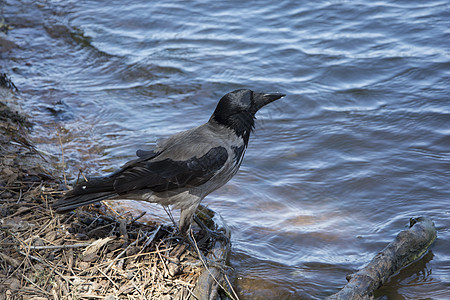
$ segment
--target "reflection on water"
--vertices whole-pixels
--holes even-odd
[[[244,87],[267,92],[280,91],[289,96],[259,111],[256,129],[240,171],[229,184],[208,197],[204,203],[222,215],[232,230],[233,248],[231,263],[236,271],[235,283],[242,299],[293,298],[319,299],[338,291],[345,283],[345,276],[364,265],[408,224],[409,216],[429,216],[438,226],[438,239],[429,254],[394,277],[376,295],[399,299],[423,298],[450,299],[449,168],[449,102],[450,64],[448,3],[444,1],[386,1],[370,2],[321,1],[308,3],[263,1],[255,2],[200,2],[134,1],[130,4],[122,1],[8,1],[0,3],[2,13],[13,28],[9,34],[19,46],[2,54],[4,69],[19,88],[25,101],[23,105],[36,122],[33,137],[41,150],[59,159],[58,133],[62,137],[68,173],[74,178],[80,169],[89,174],[106,174],[133,157],[135,149],[152,147],[157,139],[206,122],[220,97],[231,90]],[[128,201],[121,206],[149,210],[148,218],[167,220],[165,211]]]

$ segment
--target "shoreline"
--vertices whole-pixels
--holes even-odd
[[[194,249],[189,249],[189,245],[178,237],[174,226],[140,223],[138,219],[143,216],[117,215],[103,204],[93,205],[62,215],[56,215],[49,206],[64,193],[63,175],[33,146],[28,135],[32,123],[20,109],[17,96],[6,87],[0,89],[0,147],[2,154],[0,162],[0,241],[2,250],[0,258],[0,300],[17,298],[40,297],[47,299],[104,298],[109,299],[140,299],[144,297],[167,299],[176,298],[202,298],[225,293],[219,286],[230,289],[225,282],[225,273],[218,267],[205,268],[203,262]],[[225,266],[230,248],[230,243],[211,238],[201,241],[205,233],[197,229],[194,234],[202,254],[214,263]],[[214,229],[227,232],[226,225],[216,223]],[[205,210],[206,219],[213,219],[214,212]]]

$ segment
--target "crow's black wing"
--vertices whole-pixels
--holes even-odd
[[[220,146],[210,149],[207,153],[201,157],[193,157],[187,160],[182,161],[178,161],[167,158],[167,159],[156,161],[151,161],[139,159],[127,165],[120,171],[116,173],[116,177],[114,183],[114,189],[118,194],[122,194],[133,191],[144,189],[150,189],[156,192],[162,192],[184,187],[193,187],[198,186],[208,181],[217,171],[223,167],[228,158],[228,154],[225,148]]]
[[[151,159],[155,157],[160,154],[160,153],[152,151],[153,150],[138,150],[137,149],[136,154],[139,158],[129,161],[122,166],[120,170],[116,171],[113,175],[114,178],[114,175],[122,173],[123,170],[127,169],[127,168],[138,164],[142,162],[146,162],[146,161]]]

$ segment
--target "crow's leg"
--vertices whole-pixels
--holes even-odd
[[[187,208],[182,208],[181,210],[179,224],[179,228],[180,234],[184,237],[185,237],[189,238],[189,234],[194,215],[195,212],[199,204],[200,203],[195,203],[197,204],[192,205]]]
[[[201,220],[198,216],[194,214],[193,219],[205,233],[205,235],[197,244],[201,245],[205,242],[211,237],[217,240],[221,240],[228,244],[230,241],[228,237],[223,233],[219,231],[215,231],[207,227]]]

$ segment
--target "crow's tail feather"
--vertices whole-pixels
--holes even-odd
[[[56,210],[57,213],[62,213],[73,210],[78,207],[104,200],[114,197],[117,193],[110,193],[104,192],[106,193],[99,193],[76,196],[68,198],[65,197],[60,199],[51,206]]]
[[[99,177],[95,178],[92,178],[87,181],[82,182],[76,185],[73,190],[67,192],[65,196],[54,203],[52,206],[56,211],[57,213],[61,213],[69,211],[81,206],[94,203],[103,200],[116,196],[117,194],[114,190],[114,178],[110,177]]]

